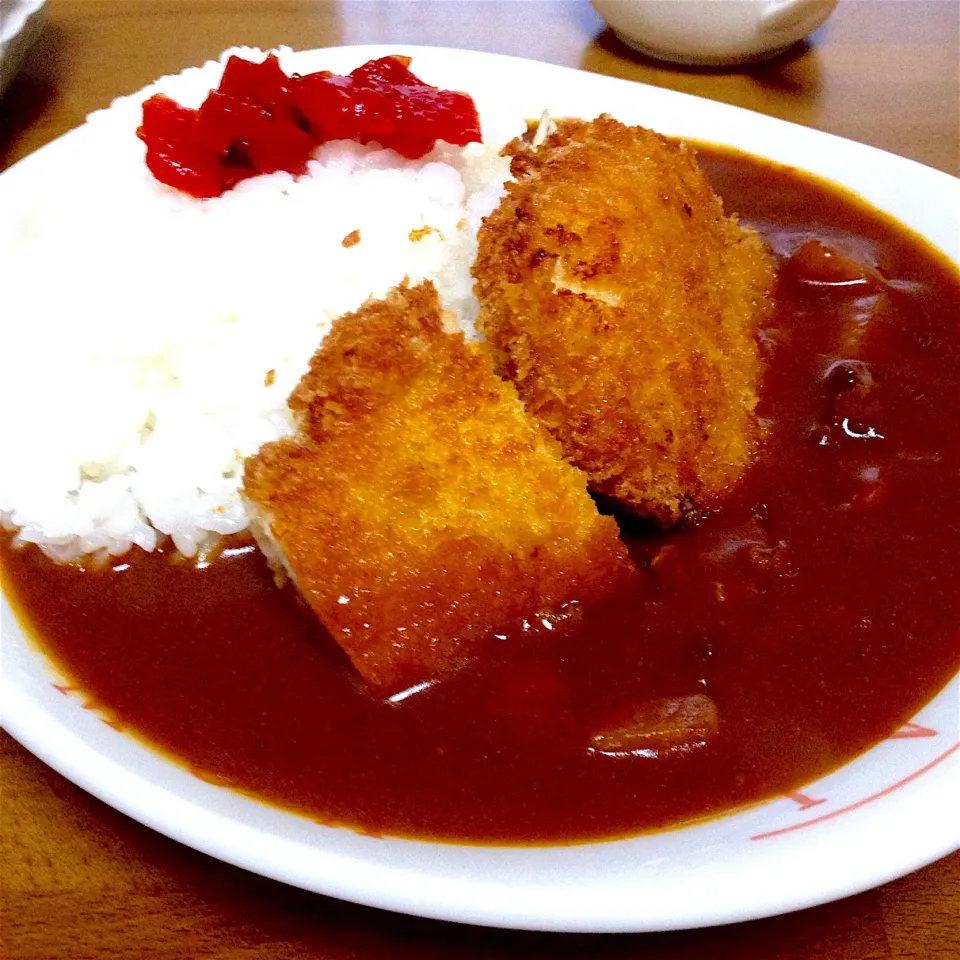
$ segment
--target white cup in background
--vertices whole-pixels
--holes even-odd
[[[774,56],[809,34],[826,20],[835,8],[838,0],[592,0],[594,8],[621,39],[632,48],[658,59],[689,65],[717,66],[749,62]]]

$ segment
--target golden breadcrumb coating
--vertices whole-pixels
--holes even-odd
[[[444,330],[436,290],[429,282],[413,289],[404,286],[336,322],[289,401],[300,426],[295,437],[267,444],[245,464],[244,494],[267,555],[282,561],[301,593],[371,687],[386,693],[443,676],[461,664],[493,630],[603,594],[630,568],[613,519],[598,515],[582,474],[564,462],[556,444],[525,414],[513,386],[497,378],[486,350]]]
[[[515,382],[525,406],[560,442],[568,459],[588,473],[591,489],[618,498],[629,509],[669,525],[694,506],[710,508],[736,483],[753,455],[758,436],[754,412],[762,369],[755,335],[770,309],[773,263],[760,237],[723,214],[722,204],[695,163],[695,153],[652,132],[602,116],[593,121],[564,120],[537,150],[518,140],[508,145],[514,177],[499,207],[482,224],[474,273],[481,310],[478,326],[494,350],[498,371]]]

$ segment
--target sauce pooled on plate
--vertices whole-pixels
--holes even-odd
[[[950,426],[960,413],[960,278],[955,267],[907,230],[839,189],[781,166],[704,147],[700,159],[728,209],[758,230],[781,257],[774,315],[762,333],[768,368],[758,411],[767,431],[754,466],[721,509],[664,533],[639,520],[621,520],[621,532],[641,573],[635,583],[549,630],[533,623],[493,645],[490,656],[429,689],[390,702],[371,697],[341,651],[290,587],[278,592],[266,563],[249,540],[234,540],[208,566],[165,552],[132,552],[105,570],[53,564],[34,548],[1,550],[4,585],[44,651],[103,715],[209,779],[317,819],[375,833],[469,842],[567,842],[625,835],[682,823],[790,791],[848,761],[895,731],[942,687],[960,666],[960,513],[956,509],[960,451]]]

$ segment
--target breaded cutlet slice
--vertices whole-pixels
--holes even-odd
[[[750,462],[759,438],[755,412],[762,371],[756,334],[771,310],[772,258],[759,236],[727,215],[690,149],[649,131],[602,116],[593,121],[563,120],[538,149],[518,140],[508,145],[514,177],[499,207],[482,224],[474,273],[481,310],[478,326],[494,350],[498,371],[515,382],[525,406],[559,441],[568,459],[588,474],[592,490],[615,497],[631,511],[669,525],[693,508],[712,508],[731,490]]]
[[[463,663],[493,631],[606,593],[630,569],[614,520],[598,515],[582,474],[564,462],[557,447],[524,412],[513,386],[499,379],[485,350],[444,329],[436,291],[430,282],[414,288],[405,285],[336,322],[288,402],[300,426],[295,436],[267,444],[245,463],[244,494],[257,536],[267,555],[284,566],[302,595],[375,693],[385,694],[446,675]]]

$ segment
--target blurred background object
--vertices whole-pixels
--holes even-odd
[[[836,7],[838,0],[593,0],[593,6],[624,43],[644,54],[663,60],[687,65],[712,66],[747,63],[776,56],[823,24]]]
[[[18,68],[30,46],[38,34],[45,18],[44,0],[0,0],[0,96]]]

